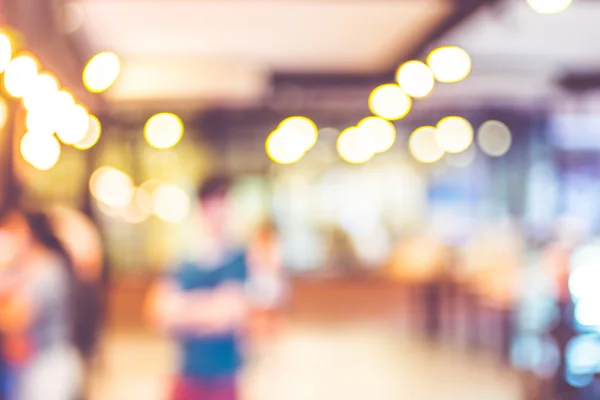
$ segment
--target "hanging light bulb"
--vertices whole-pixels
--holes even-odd
[[[302,159],[305,153],[305,148],[306,142],[303,141],[301,136],[289,135],[284,131],[277,129],[270,134],[267,139],[265,145],[265,149],[267,154],[272,161],[279,164],[292,164],[297,162]]]
[[[89,149],[95,145],[98,141],[101,135],[101,124],[97,117],[90,114],[89,117],[88,129],[84,137],[79,141],[72,146],[80,150],[84,150]]]
[[[442,159],[445,153],[443,149],[439,145],[436,138],[435,128],[431,126],[426,126],[417,129],[412,133],[409,139],[409,148],[410,152],[415,159],[423,163],[433,163]]]
[[[543,14],[553,14],[562,12],[566,10],[572,4],[572,0],[526,0],[530,7],[537,12]]]
[[[459,153],[464,151],[473,143],[474,133],[472,125],[465,118],[454,116],[450,116],[439,121],[436,127],[436,138],[440,147],[445,151],[449,153]]]
[[[88,61],[83,73],[83,83],[90,92],[97,93],[103,92],[111,87],[119,76],[121,65],[119,57],[114,52],[102,52],[97,54]]]
[[[396,77],[397,82],[405,93],[416,98],[421,98],[430,94],[433,89],[435,81],[433,73],[427,65],[422,62],[413,60],[405,63],[398,69]]]
[[[433,73],[436,80],[443,83],[453,83],[461,81],[467,77],[471,73],[472,63],[469,54],[462,48],[455,46],[445,46],[436,49],[431,52],[427,58],[427,64]]]
[[[375,153],[373,150],[371,142],[367,132],[363,131],[361,127],[350,127],[343,131],[339,136],[337,142],[337,149],[339,154],[342,159],[351,164],[361,164],[367,162],[373,157]]]
[[[512,135],[510,129],[502,122],[494,120],[489,120],[479,127],[477,140],[478,144],[482,151],[486,154],[493,157],[500,157],[506,154],[510,149],[512,142]]]
[[[72,145],[77,143],[85,137],[89,127],[89,115],[86,109],[79,105],[75,105],[66,109],[66,112],[62,115],[56,130],[56,133],[59,139],[65,144]]]
[[[405,117],[410,111],[412,107],[412,100],[398,85],[392,84],[385,84],[374,89],[369,98],[369,107],[372,113],[382,118],[389,120],[398,120]]]
[[[56,78],[46,71],[36,76],[29,91],[24,96],[23,100],[25,108],[30,111],[44,107],[46,108],[50,108],[53,101],[59,90],[59,84]]]
[[[364,119],[358,124],[368,139],[372,150],[376,153],[382,153],[390,149],[393,145],[396,139],[396,130],[394,126],[391,122],[381,118],[372,116]]]
[[[180,117],[172,113],[165,112],[156,114],[149,118],[145,125],[144,130],[145,138],[148,144],[153,147],[159,149],[167,149],[176,145],[182,138],[184,131],[184,125]]]
[[[297,137],[293,140],[305,150],[302,151],[306,152],[312,148],[316,144],[318,137],[318,129],[315,123],[307,117],[299,116],[294,116],[286,119],[279,125],[278,130],[285,132],[285,135],[292,136],[292,135]]]
[[[45,171],[51,169],[59,160],[61,152],[60,144],[54,136],[42,135],[34,133],[28,132],[23,137],[20,144],[20,148],[21,154],[24,160],[38,170]]]
[[[34,84],[35,79],[38,74],[38,64],[36,59],[29,55],[22,55],[13,59],[9,64],[4,73],[4,82],[7,92],[13,97],[18,98],[22,97],[30,91]]]

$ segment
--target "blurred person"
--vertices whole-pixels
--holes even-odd
[[[77,299],[77,314],[81,316],[77,321],[78,325],[75,330],[77,336],[73,338],[80,352],[85,370],[84,376],[85,380],[84,387],[88,386],[87,379],[91,374],[96,359],[106,311],[107,288],[102,278],[105,267],[104,252],[100,233],[93,221],[81,212],[61,206],[52,208],[50,215],[56,233],[72,261],[75,273],[79,281]]]
[[[73,343],[76,315],[71,306],[76,303],[76,280],[70,259],[54,233],[47,215],[42,213],[28,213],[14,210],[7,213],[0,222],[0,229],[3,233],[0,248],[5,264],[2,273],[0,292],[0,330],[4,335],[3,352],[8,362],[12,384],[8,398],[12,400],[76,400],[80,394],[80,366],[78,353]]]
[[[259,339],[271,337],[280,327],[278,313],[282,302],[285,298],[287,290],[283,275],[278,233],[275,224],[270,221],[265,221],[256,228],[254,237],[250,240],[248,259],[252,277],[248,285],[252,301],[251,326],[251,332]]]
[[[231,237],[227,233],[228,219],[231,215],[228,208],[229,179],[222,177],[213,177],[204,182],[198,192],[198,201],[207,230],[207,239],[195,239],[194,246],[204,251],[179,263],[171,274],[161,280],[151,289],[148,305],[149,317],[162,329],[173,336],[179,345],[180,351],[179,375],[176,380],[172,396],[172,400],[238,400],[237,375],[242,363],[242,334],[250,303],[245,292],[249,271],[246,252],[233,246]]]

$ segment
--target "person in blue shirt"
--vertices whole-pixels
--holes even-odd
[[[215,177],[205,181],[198,192],[198,201],[208,233],[207,238],[197,239],[197,247],[204,249],[199,256],[191,257],[182,261],[153,287],[149,295],[148,310],[154,323],[178,342],[180,353],[180,365],[172,396],[172,400],[238,400],[236,376],[242,364],[241,337],[249,304],[245,289],[248,273],[246,252],[232,247],[227,232],[229,210],[227,206],[230,182],[227,178]]]

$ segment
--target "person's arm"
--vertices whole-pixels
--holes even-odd
[[[30,298],[20,289],[13,288],[12,293],[3,297],[0,301],[0,331],[10,335],[20,334],[28,330],[34,319],[34,307]]]
[[[61,266],[53,266],[34,274],[28,275],[20,273],[14,273],[10,279],[4,283],[5,294],[0,300],[0,330],[8,334],[19,334],[28,330],[38,316],[58,306],[66,290],[66,282],[63,282],[60,270]]]
[[[251,247],[248,258],[249,268],[248,284],[249,292],[249,300],[257,307],[265,309],[274,309],[280,306],[285,300],[287,290],[286,285],[282,271],[282,264],[280,252],[277,243],[273,243],[273,245],[267,248],[263,247]]]
[[[213,290],[197,290],[185,292],[181,291],[173,281],[163,279],[153,286],[149,292],[146,307],[147,314],[151,322],[163,330],[170,332],[210,333],[228,329],[241,317],[245,303],[243,289],[239,284],[225,284]]]

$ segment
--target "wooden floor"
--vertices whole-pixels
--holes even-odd
[[[249,365],[243,377],[245,400],[330,400],[334,399],[355,400],[371,399],[384,400],[436,400],[441,398],[455,400],[516,400],[520,398],[516,377],[495,361],[482,356],[468,355],[461,351],[442,348],[400,335],[389,327],[376,324],[339,324],[331,325],[300,323],[289,326],[279,339],[259,348],[252,349]],[[165,399],[175,358],[174,349],[168,342],[155,336],[122,332],[107,336],[106,347],[105,370],[96,384],[94,399],[128,400],[133,399],[156,400]]]
[[[429,343],[408,333],[394,317],[398,311],[393,287],[354,285],[311,285],[303,286],[294,293],[289,319],[280,335],[266,344],[250,346],[248,366],[243,376],[244,400],[459,400],[521,400],[517,376],[497,361],[485,355],[469,353],[456,348]],[[176,363],[176,350],[167,340],[147,331],[128,328],[111,329],[105,340],[103,371],[94,382],[94,400],[165,400],[169,387],[169,378]]]

